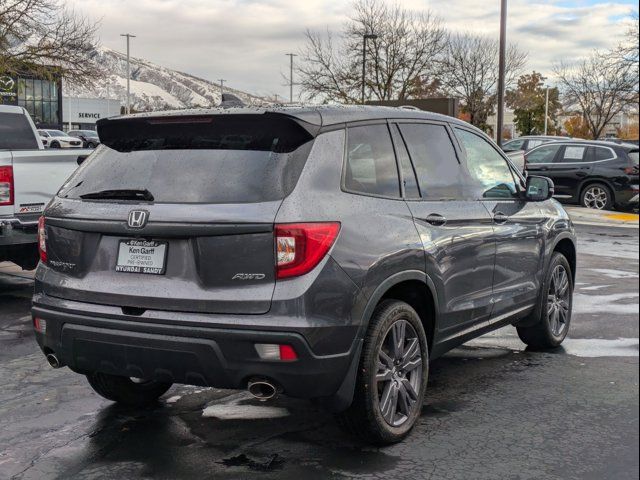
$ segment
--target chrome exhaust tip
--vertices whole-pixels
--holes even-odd
[[[255,398],[261,401],[267,401],[272,399],[276,397],[278,393],[278,389],[271,381],[264,379],[253,379],[248,382],[248,390],[251,395]]]
[[[48,362],[51,367],[56,369],[61,367],[62,366],[59,360],[55,354],[54,353],[50,353],[46,355],[46,358]]]

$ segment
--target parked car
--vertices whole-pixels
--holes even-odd
[[[82,140],[84,148],[96,148],[100,143],[100,141],[97,132],[92,130],[70,130],[68,133],[69,136],[78,138]]]
[[[607,138],[609,139],[605,139],[605,141],[614,142],[612,143],[621,144],[628,144],[638,146],[640,145],[640,141],[636,138],[637,139],[627,139],[611,138]]]
[[[545,143],[567,140],[568,137],[550,136],[522,136],[503,143],[502,147],[505,152],[509,152],[521,150],[525,152]]]
[[[49,137],[42,136],[38,131],[38,136],[44,148],[48,148],[49,146]]]
[[[23,107],[0,105],[0,261],[11,261],[26,269],[34,269],[39,261],[37,245],[37,225],[44,208],[67,178],[77,167],[79,162],[91,152],[83,150],[73,152],[44,150],[44,146],[28,113]]]
[[[638,205],[639,191],[638,147],[626,144],[619,145],[611,142],[591,141],[561,141],[538,147],[526,153],[526,168],[528,173],[536,175],[545,175],[554,181],[556,198],[570,203],[577,203],[584,207],[602,210],[610,210],[615,207],[627,209]]]
[[[571,221],[559,203],[551,199],[553,184],[547,178],[531,176],[525,181],[500,149],[482,131],[454,118],[405,108],[336,107],[212,110],[140,114],[97,121],[102,145],[63,186],[40,220],[41,263],[37,271],[32,313],[37,341],[52,367],[68,366],[75,372],[86,375],[91,386],[105,398],[130,406],[152,403],[175,382],[247,390],[263,400],[280,393],[315,400],[341,415],[341,423],[368,441],[382,445],[404,439],[422,413],[430,360],[479,335],[512,323],[525,343],[538,349],[560,346],[570,326],[576,262],[576,241]]]
[[[60,130],[48,129],[41,129],[37,131],[41,137],[49,141],[48,147],[52,149],[59,148],[82,148],[82,141],[76,137],[72,137]]]

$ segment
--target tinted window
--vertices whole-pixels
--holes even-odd
[[[0,113],[0,149],[19,150],[38,149],[38,144],[33,130],[26,116],[22,114],[6,113]]]
[[[526,160],[528,164],[544,164],[553,163],[555,157],[561,146],[557,145],[546,145],[526,154]]]
[[[600,147],[593,147],[593,160],[595,161],[606,160],[610,159],[615,158],[615,154],[610,150],[606,148]]]
[[[129,127],[130,135],[123,129],[121,138],[109,131],[107,136],[118,147],[143,146],[142,150],[118,151],[104,144],[93,153],[67,182],[59,193],[61,197],[78,198],[82,195],[108,190],[148,190],[159,203],[242,203],[278,200],[289,194],[294,188],[312,145],[312,137],[295,122],[285,118],[252,118],[248,115],[221,115],[206,129],[199,123],[190,131],[175,123],[162,125],[160,131],[148,131],[148,140],[144,139],[139,130]],[[172,133],[163,139],[162,131],[166,127],[173,127]],[[180,140],[183,145],[196,144],[198,148],[177,148]],[[120,121],[120,124],[130,125],[130,121]],[[176,138],[176,132],[183,134],[181,139]],[[161,148],[162,143],[168,145],[168,149]],[[159,148],[151,149],[152,142]],[[277,151],[285,146],[287,151]]]
[[[399,179],[394,152],[387,126],[381,125],[354,127],[348,129],[348,135],[347,156],[345,170],[345,186],[347,190],[367,194],[391,197],[399,197]]]
[[[503,145],[503,149],[506,151],[512,151],[524,149],[523,148],[525,141],[526,140],[512,140],[508,142],[507,142]]]
[[[415,167],[422,197],[430,200],[445,199],[457,199],[462,197],[462,190],[464,186],[464,177],[451,140],[445,127],[441,125],[419,124],[400,124],[400,129]]]
[[[478,135],[466,130],[455,129],[466,153],[467,163],[472,180],[472,185],[475,195],[482,198],[513,198],[518,192],[509,164],[487,140]]]
[[[391,128],[392,136],[396,149],[396,154],[402,175],[402,180],[405,192],[405,197],[411,199],[416,199],[420,198],[420,193],[417,182],[414,168],[408,155],[404,141],[401,136],[397,125],[395,125]]]
[[[563,163],[571,163],[582,162],[586,160],[587,148],[586,146],[573,146],[567,145],[558,160]]]

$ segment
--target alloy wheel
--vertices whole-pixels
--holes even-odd
[[[388,330],[378,352],[378,365],[376,377],[380,413],[388,424],[394,427],[398,427],[405,423],[415,410],[422,407],[418,404],[418,398],[422,383],[422,353],[419,338],[413,326],[405,320],[397,320]]]
[[[608,202],[608,194],[603,188],[596,186],[590,188],[585,192],[584,199],[584,206],[588,208],[596,209],[600,210],[604,209]]]
[[[570,283],[568,273],[563,265],[557,265],[553,271],[549,288],[547,300],[547,317],[552,334],[556,337],[560,337],[564,332],[567,326],[569,320],[570,306]]]

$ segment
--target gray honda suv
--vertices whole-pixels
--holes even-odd
[[[40,264],[37,271],[32,314],[37,341],[52,367],[66,367],[85,376],[96,392],[110,400],[129,405],[151,404],[175,383],[248,390],[257,398],[268,399],[279,393],[316,401],[339,415],[340,423],[367,441],[381,445],[404,439],[416,422],[425,398],[430,360],[479,335],[512,323],[525,343],[537,349],[558,347],[569,330],[576,264],[573,224],[553,196],[553,182],[541,176],[524,178],[487,136],[468,124],[449,117],[401,108],[331,106],[265,109],[235,108],[142,114],[99,120],[98,131],[103,144],[82,164],[47,207],[39,227]]]

